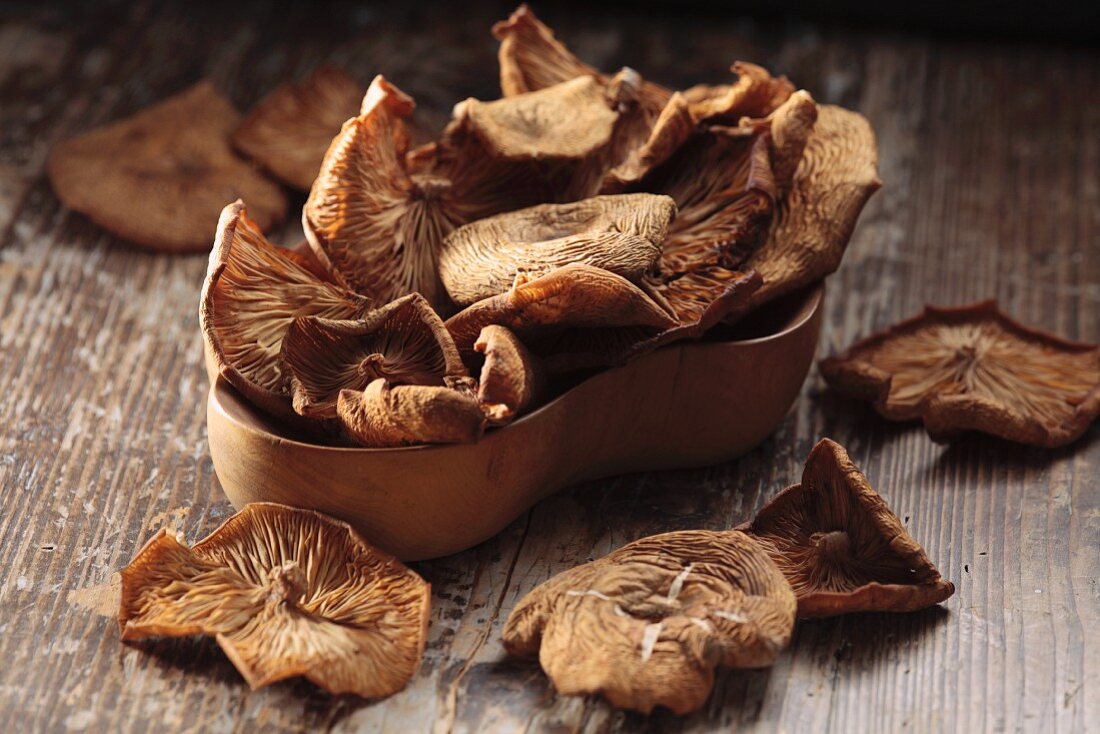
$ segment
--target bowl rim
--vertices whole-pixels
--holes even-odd
[[[333,446],[297,440],[241,421],[227,410],[218,395],[219,391],[225,391],[248,411],[256,410],[220,375],[210,387],[208,399],[208,424],[210,410],[215,409],[238,429],[265,439],[304,449],[366,455],[435,450],[454,448],[454,444],[423,444],[395,447],[363,447]],[[814,317],[820,309],[824,298],[825,286],[823,279],[801,290],[802,301],[796,311],[779,330],[762,336],[746,339],[734,339],[718,342],[677,342],[658,350],[654,353],[674,348],[709,348],[729,346],[750,346],[777,340],[801,328]],[[594,377],[604,374],[605,370],[601,370],[579,382],[533,411],[504,426],[494,429],[492,433],[485,436],[482,441],[490,440],[511,428],[535,421],[541,414]],[[652,355],[644,355],[638,359],[644,359]]]

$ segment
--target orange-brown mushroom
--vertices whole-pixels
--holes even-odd
[[[221,216],[200,301],[200,321],[206,346],[223,377],[257,406],[276,415],[294,416],[290,401],[290,376],[285,369],[280,354],[283,339],[294,320],[300,316],[318,316],[331,319],[351,319],[361,317],[369,308],[369,301],[336,283],[321,280],[312,270],[308,261],[292,252],[271,245],[250,218],[243,203],[238,201],[225,207]]]
[[[767,504],[743,530],[761,540],[797,594],[799,617],[820,617],[855,612],[910,612],[937,604],[955,593],[953,584],[944,580],[921,548],[839,445],[825,438],[810,451],[800,484],[787,488]]]
[[[742,532],[691,530],[653,536],[633,542],[603,558],[559,574],[529,593],[512,611],[502,632],[506,650],[515,655],[538,655],[542,667],[560,694],[601,694],[615,706],[647,713],[661,705],[680,715],[701,708],[713,687],[715,666],[754,668],[770,666],[791,638],[797,604],[789,584],[761,544]]]
[[[461,353],[471,354],[474,343],[485,326],[495,324],[507,327],[526,343],[568,329],[636,326],[668,329],[677,326],[676,320],[641,289],[621,276],[590,265],[577,263],[564,266],[532,280],[520,274],[510,291],[476,302],[445,322]]]
[[[293,407],[300,415],[317,418],[336,418],[338,397],[341,390],[362,390],[379,377],[394,385],[416,385],[459,386],[472,381],[442,320],[420,294],[409,294],[356,320],[334,320],[310,316],[296,319],[282,341],[282,357],[291,375]]]
[[[634,282],[653,268],[661,252],[661,244],[677,209],[671,197],[648,194],[630,194],[615,196],[598,196],[567,204],[543,204],[472,222],[452,232],[445,241],[439,260],[440,277],[452,300],[461,307],[507,291],[521,271],[528,278],[535,278],[567,264],[584,263],[615,273]]]
[[[248,163],[234,155],[229,139],[241,116],[224,96],[207,80],[130,117],[58,143],[50,152],[46,169],[55,192],[66,206],[81,213],[105,229],[139,245],[161,252],[207,252],[210,228],[224,203],[239,198],[247,199],[258,227],[265,231],[284,220],[288,202],[281,188],[255,171]]]
[[[385,697],[403,688],[418,669],[425,642],[430,604],[430,586],[396,559],[366,543],[349,525],[315,512],[266,503],[250,504],[190,549],[165,529],[156,534],[121,573],[122,587],[119,620],[123,641],[155,636],[211,635],[254,690],[289,677],[303,676],[332,694],[350,693],[367,698]]]
[[[873,132],[867,120],[860,115],[831,105],[820,105],[788,192],[781,200],[765,242],[749,256],[744,265],[759,270],[765,283],[754,297],[753,306],[757,306],[816,282],[835,271],[839,265],[861,210],[869,198],[881,185],[876,172],[877,154]],[[802,112],[781,120],[784,133],[795,135],[806,122]],[[773,140],[783,140],[778,132]]]
[[[994,300],[956,308],[926,307],[923,313],[861,341],[842,354],[822,361],[821,370],[832,388],[872,402],[879,413],[892,420],[922,420],[933,441],[951,441],[965,431],[978,431],[1021,443],[1049,447],[1062,446],[1077,440],[1100,414],[1100,345],[1076,343],[1025,327],[999,311]]]
[[[379,75],[374,79],[363,100],[361,114],[347,121],[329,148],[303,211],[303,228],[314,252],[327,267],[341,274],[358,292],[382,303],[416,291],[437,306],[446,301],[435,269],[439,246],[459,218],[447,202],[451,182],[432,173],[412,173],[407,166],[409,135],[405,120],[414,111],[414,101]]]
[[[342,390],[338,396],[337,413],[347,434],[362,446],[376,448],[428,444],[473,443],[480,438],[484,429],[485,417],[476,398],[469,390],[446,387],[418,385],[393,385],[381,378],[373,381],[363,390]]]
[[[492,324],[483,328],[473,348],[485,357],[478,385],[478,400],[489,422],[494,425],[506,424],[524,412],[540,398],[545,385],[545,377],[540,360],[531,353],[510,330],[502,326]]]
[[[291,186],[308,191],[316,177],[327,149],[345,121],[357,114],[363,94],[362,86],[344,70],[331,66],[321,66],[300,82],[289,82],[276,87],[252,108],[233,134],[232,140],[237,149],[258,163],[278,179]]]

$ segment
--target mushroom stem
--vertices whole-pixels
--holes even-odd
[[[296,561],[288,561],[281,566],[268,572],[269,587],[268,594],[268,599],[274,603],[286,602],[292,604],[301,599],[306,589],[307,581],[304,573]]]
[[[817,544],[824,558],[831,560],[843,560],[850,557],[851,542],[850,537],[847,532],[840,530],[823,533],[819,538]]]

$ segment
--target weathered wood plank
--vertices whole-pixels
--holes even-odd
[[[244,107],[277,82],[327,59],[346,64],[364,83],[380,71],[418,98],[426,127],[438,127],[458,98],[495,95],[495,47],[486,30],[502,11],[479,3],[458,17],[432,10],[334,4],[319,16],[302,5],[286,11],[140,4],[95,11],[36,9],[0,16],[0,380],[0,537],[6,560],[0,575],[0,718],[15,730],[202,731],[333,729],[344,731],[872,731],[913,730],[1082,731],[1100,718],[1100,492],[1095,491],[1100,429],[1069,449],[1045,453],[978,439],[945,450],[915,428],[886,424],[868,410],[827,393],[815,372],[781,431],[740,461],[704,469],[627,476],[574,488],[542,503],[482,547],[417,566],[434,587],[430,637],[422,669],[406,691],[378,704],[326,697],[302,682],[251,693],[209,640],[121,646],[110,613],[110,577],[158,527],[168,524],[194,540],[231,513],[213,475],[204,439],[204,380],[194,313],[204,258],[163,258],[130,249],[58,205],[42,175],[49,144],[66,134],[129,113],[208,74]],[[842,269],[831,281],[821,351],[830,352],[931,302],[958,303],[994,296],[1022,320],[1078,339],[1100,340],[1100,61],[1087,50],[1006,46],[673,16],[658,23],[627,10],[582,15],[580,6],[543,10],[576,51],[605,69],[630,64],[654,79],[677,85],[721,78],[729,61],[746,57],[788,74],[820,99],[863,110],[878,131],[884,188],[869,205]],[[790,651],[769,671],[723,671],[707,708],[692,717],[616,713],[599,700],[557,698],[535,662],[506,658],[498,635],[509,610],[534,584],[643,535],[674,529],[731,527],[799,476],[806,452],[825,434],[843,442],[959,591],[942,609],[901,617],[866,615],[800,624]]]

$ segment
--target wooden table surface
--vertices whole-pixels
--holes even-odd
[[[111,577],[155,530],[167,524],[195,541],[232,513],[212,469],[203,426],[206,388],[195,309],[206,258],[157,256],[134,250],[58,204],[42,172],[45,155],[55,140],[127,114],[208,75],[243,109],[277,82],[327,59],[345,65],[365,82],[379,71],[404,88],[439,122],[459,98],[496,96],[495,47],[487,28],[509,8],[478,3],[461,12],[333,5],[321,17],[236,3],[189,11],[154,3],[118,6],[117,12],[63,11],[31,3],[0,16],[0,656],[0,719],[10,731],[197,731],[333,729],[341,731],[951,731],[1082,731],[1100,724],[1100,426],[1069,449],[1045,452],[978,438],[947,448],[933,444],[919,428],[885,423],[866,408],[826,393],[815,369],[781,430],[745,458],[705,469],[626,476],[573,488],[538,505],[495,538],[462,554],[414,565],[434,585],[429,640],[421,669],[407,690],[379,703],[331,698],[298,681],[252,693],[208,639],[122,646],[113,617]],[[727,63],[744,57],[788,75],[820,100],[848,105],[869,117],[878,135],[882,188],[866,209],[842,268],[830,281],[822,355],[932,303],[955,304],[993,297],[1022,321],[1074,338],[1100,342],[1100,57],[1083,49],[1003,45],[807,26],[673,16],[660,20],[544,9],[543,14],[581,56],[607,70],[628,63],[671,86],[723,79]],[[507,659],[499,639],[502,623],[521,595],[549,576],[642,536],[672,529],[730,527],[797,478],[811,444],[825,435],[842,442],[958,591],[943,607],[905,616],[861,615],[799,624],[791,647],[769,671],[723,671],[706,709],[685,718],[617,713],[598,700],[557,697],[535,662]]]

